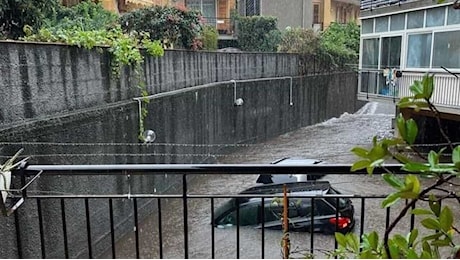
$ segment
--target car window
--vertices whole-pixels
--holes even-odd
[[[331,215],[335,214],[335,210],[322,199],[316,199],[315,202],[315,216],[322,216]]]
[[[343,198],[339,198],[339,207],[340,209],[346,207],[347,203],[345,199]],[[337,198],[326,198],[326,199],[329,203],[335,207],[337,207]],[[335,195],[338,194],[342,194],[336,190],[335,189],[331,187],[327,192],[327,194]]]
[[[256,203],[251,203],[244,205],[240,206],[239,211],[239,224],[243,226],[248,225],[255,225],[259,223],[259,210],[260,206]],[[220,220],[218,224],[222,225],[233,224],[231,225],[236,225],[237,221],[236,214],[236,209],[234,209],[234,210],[230,212],[224,217]]]

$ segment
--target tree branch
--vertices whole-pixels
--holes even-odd
[[[455,175],[451,175],[446,178],[439,178],[435,183],[428,187],[422,190],[417,198],[411,200],[411,202],[406,205],[395,219],[389,226],[385,231],[384,238],[384,248],[388,258],[389,258],[390,260],[391,256],[388,243],[390,233],[404,216],[406,215],[407,211],[413,207],[419,199],[419,198],[424,197],[427,193],[441,185],[447,181],[451,180],[452,178],[456,177]]]

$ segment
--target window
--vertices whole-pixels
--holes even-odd
[[[452,6],[448,6],[448,14],[447,25],[460,24],[460,11],[452,8]]]
[[[460,68],[460,31],[454,31],[450,32],[440,32],[434,34],[433,63],[433,68],[438,68],[442,66],[449,68]]]
[[[319,14],[319,6],[320,8],[319,4],[314,4],[313,7],[313,22],[314,24],[318,24],[320,23]]]
[[[367,20],[362,20],[362,33],[364,34],[369,33],[373,33],[374,19],[365,19]]]
[[[440,7],[442,8],[438,8],[428,9],[426,12],[426,27],[440,26],[444,25],[445,9],[444,7]]]
[[[246,16],[251,16],[260,15],[260,0],[247,0],[245,1],[246,7]]]
[[[401,45],[402,38],[401,36],[397,36],[395,37],[388,37],[382,38],[380,66],[381,69],[386,68],[398,68],[400,67]]]
[[[194,10],[197,10],[201,12],[203,16],[206,20],[208,24],[215,24],[216,18],[216,8],[215,1],[213,0],[187,0],[187,8]]]
[[[430,68],[430,62],[431,44],[432,34],[430,33],[428,34],[423,34],[409,35],[407,57],[407,67],[412,68]]]
[[[424,17],[424,12],[422,9],[421,11],[409,12],[407,18],[407,27],[408,29],[421,28],[423,27]]]
[[[398,14],[396,15],[392,15],[391,18],[390,31],[404,30],[405,26],[405,14]]]
[[[362,62],[362,66],[363,68],[372,69],[377,69],[378,67],[379,46],[379,41],[378,37],[373,39],[364,39],[363,41]]]
[[[382,17],[376,18],[376,22],[375,31],[378,32],[384,32],[388,31],[388,16],[384,16],[386,17]]]

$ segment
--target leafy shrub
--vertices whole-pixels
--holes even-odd
[[[319,39],[320,41],[319,35],[315,33],[312,29],[294,28],[287,28],[285,32],[283,33],[280,45],[278,49],[279,52],[296,53],[308,54],[312,54],[316,53],[319,47]]]
[[[61,29],[68,30],[74,29],[83,31],[100,30],[106,28],[115,26],[117,23],[118,16],[110,11],[105,10],[101,4],[87,0],[71,7],[62,7],[56,10],[55,14],[51,17],[45,20],[44,27],[45,27],[52,31],[57,31]]]
[[[147,8],[140,9],[124,14],[120,19],[120,24],[125,32],[141,31],[149,33],[151,40],[160,40],[164,46],[169,48],[175,46],[190,49],[196,49],[201,48],[201,41],[198,40],[202,30],[202,15],[197,11],[181,9],[175,7],[163,6],[154,6]]]
[[[202,44],[203,44],[202,48],[205,50],[216,50],[218,47],[218,33],[217,29],[214,26],[206,25],[203,27],[202,36]]]
[[[345,25],[336,23],[332,23],[322,34],[320,43],[321,49],[324,53],[341,60],[341,62],[357,64],[359,55],[360,34],[360,30],[358,24],[351,22]]]
[[[17,39],[24,36],[23,27],[27,25],[34,30],[38,30],[42,25],[46,17],[52,16],[55,9],[59,7],[59,2],[56,0],[0,0],[0,38]]]
[[[247,51],[274,52],[276,52],[279,43],[281,39],[281,34],[277,28],[277,17],[257,16],[252,16],[250,17],[238,17],[238,43],[241,49]]]

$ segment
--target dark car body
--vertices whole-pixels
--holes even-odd
[[[353,229],[355,223],[354,218],[354,208],[349,198],[336,198],[339,192],[330,186],[329,182],[322,181],[308,182],[298,182],[286,184],[289,191],[290,200],[288,210],[290,230],[305,231],[311,231],[312,225],[314,232],[332,233],[336,231],[345,233]],[[214,226],[222,228],[228,226],[238,225],[243,226],[253,226],[261,229],[263,223],[265,228],[278,229],[282,229],[282,224],[281,217],[283,212],[282,193],[283,184],[268,184],[247,189],[241,193],[254,195],[259,194],[267,195],[268,193],[274,197],[265,197],[262,205],[262,198],[251,197],[245,198],[234,198],[228,201],[223,205],[215,210]],[[295,198],[296,195],[303,196],[316,196],[313,198]],[[315,197],[326,195],[326,197]]]
[[[312,180],[316,180],[324,176],[324,174],[320,173],[309,172],[304,174],[278,174],[274,175],[268,174],[260,174],[257,179],[255,183],[270,184],[286,183],[295,182],[305,181]],[[271,162],[271,164],[283,165],[300,166],[317,165],[323,163],[321,160],[300,158],[292,157],[287,157]]]

